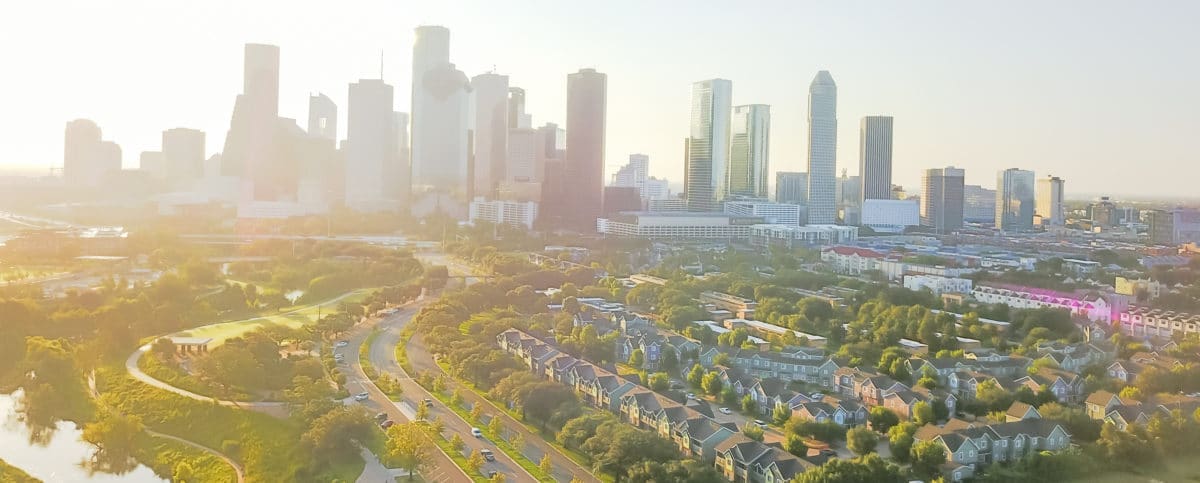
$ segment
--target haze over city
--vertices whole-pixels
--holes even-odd
[[[527,109],[536,125],[565,122],[566,74],[591,66],[608,75],[608,120],[605,168],[611,174],[632,152],[650,155],[650,174],[681,184],[691,83],[712,77],[732,80],[733,104],[771,105],[771,171],[803,171],[806,163],[807,85],[818,70],[829,70],[838,84],[838,171],[858,172],[858,118],[871,114],[895,117],[893,183],[916,189],[922,168],[951,165],[966,169],[966,183],[993,187],[997,171],[1014,166],[1069,179],[1069,198],[1085,193],[1188,197],[1200,172],[1191,142],[1200,125],[1194,111],[1200,104],[1200,64],[1194,52],[1200,36],[1193,23],[1200,13],[1196,2],[1156,2],[1139,6],[1115,2],[1011,2],[1003,4],[855,2],[851,3],[757,2],[735,8],[716,2],[691,2],[684,11],[673,3],[609,2],[602,7],[561,2],[511,5],[505,2],[209,2],[157,1],[129,2],[45,1],[23,5],[20,14],[0,18],[0,42],[8,46],[3,86],[12,98],[0,123],[0,171],[45,172],[62,164],[62,123],[75,118],[93,119],[124,151],[124,166],[137,167],[137,152],[156,149],[162,130],[181,125],[206,131],[209,154],[221,151],[234,95],[240,92],[242,43],[262,42],[280,46],[280,116],[305,120],[309,93],[323,92],[345,107],[347,83],[380,75],[397,89],[394,110],[408,112],[414,26],[439,24],[451,29],[451,61],[469,77],[493,69],[527,91]]]

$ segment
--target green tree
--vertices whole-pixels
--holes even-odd
[[[742,398],[741,403],[741,407],[743,412],[748,415],[757,415],[758,411],[758,407],[757,403],[749,393]]]
[[[793,433],[787,435],[784,446],[785,450],[795,456],[802,458],[806,458],[808,449],[802,436]]]
[[[172,473],[172,477],[171,481],[175,483],[196,483],[195,476],[195,471],[193,467],[186,462],[180,462],[175,465]]]
[[[571,315],[578,315],[581,310],[581,306],[576,297],[570,296],[563,299],[562,304],[562,311]]]
[[[423,421],[427,419],[429,415],[429,410],[428,405],[422,403],[418,403],[415,416],[418,421]]]
[[[483,456],[476,450],[472,449],[469,454],[466,460],[466,466],[469,474],[479,473],[481,468],[485,463]]]
[[[897,466],[887,462],[876,454],[870,454],[865,456],[853,459],[832,459],[822,466],[808,470],[796,476],[792,481],[798,483],[902,483],[906,480]]]
[[[308,450],[314,461],[333,463],[347,461],[358,456],[358,447],[368,442],[376,430],[376,425],[372,417],[360,406],[335,409],[316,419],[301,437],[301,445]]]
[[[931,405],[923,401],[919,401],[912,407],[912,418],[915,423],[919,425],[931,424],[935,422],[935,414]]]
[[[725,405],[729,407],[734,407],[739,403],[738,396],[736,392],[733,388],[729,387],[725,387],[721,392],[720,398],[721,404]]]
[[[661,372],[652,374],[649,378],[649,386],[653,391],[660,392],[667,390],[670,385],[670,381],[669,377],[666,373]]]
[[[519,452],[524,451],[525,442],[522,434],[518,432],[514,432],[509,440],[509,444],[515,449]]]
[[[929,440],[916,442],[912,446],[910,452],[910,459],[914,471],[926,477],[932,477],[938,474],[940,466],[945,463],[947,458],[944,447],[936,441]]]
[[[451,437],[449,441],[449,444],[454,451],[459,452],[463,449],[464,442],[456,431]]]
[[[731,364],[731,359],[729,355],[725,352],[721,352],[713,357],[713,365],[718,366],[722,366],[729,367]]]
[[[882,406],[876,406],[871,409],[868,415],[868,421],[873,429],[880,432],[886,433],[894,426],[899,423],[899,418],[894,412],[889,410]]]
[[[98,419],[85,425],[81,437],[85,441],[97,448],[93,459],[97,466],[95,469],[120,473],[132,469],[136,447],[136,440],[142,431],[143,427],[141,420],[135,416],[126,416],[110,411],[103,411]]]
[[[720,394],[722,387],[722,381],[718,373],[714,371],[709,373],[704,376],[701,385],[706,394],[715,395],[713,396]]]
[[[481,405],[476,403],[477,404],[472,404],[469,414],[470,421],[475,422],[480,422],[482,415],[482,410]]]
[[[860,456],[865,455],[874,451],[879,440],[878,434],[873,431],[862,426],[849,429],[847,432],[846,437],[847,446],[851,451]]]
[[[742,434],[753,440],[760,442],[764,440],[764,430],[755,424],[751,423],[748,423],[743,426]]]
[[[495,437],[502,438],[504,428],[503,424],[499,415],[493,415],[490,419],[488,425],[489,432]]]
[[[892,427],[888,430],[889,446],[892,455],[898,462],[905,463],[910,460],[911,448],[914,442],[914,436],[919,426],[913,423],[905,422]]]
[[[643,369],[645,362],[645,357],[643,351],[640,349],[635,349],[631,354],[628,361],[629,365],[637,369]]]
[[[695,389],[701,389],[703,379],[705,376],[705,372],[702,366],[697,364],[692,367],[687,376],[688,383]]]
[[[772,412],[772,419],[773,423],[779,426],[784,426],[791,417],[791,410],[785,405],[777,405]]]
[[[543,456],[543,457],[539,463],[539,468],[544,474],[548,475],[552,475],[553,465],[550,456],[547,454]]]

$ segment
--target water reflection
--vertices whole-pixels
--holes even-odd
[[[47,425],[45,416],[32,406],[26,407],[24,394],[20,391],[9,395],[0,394],[0,458],[35,477],[47,482],[66,482],[161,483],[166,481],[147,468],[126,457],[108,455],[82,440],[83,431],[70,422],[61,420]]]

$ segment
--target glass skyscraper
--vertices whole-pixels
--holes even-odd
[[[770,106],[761,104],[734,106],[732,113],[730,151],[726,183],[728,194],[764,198],[768,196],[767,190],[769,166],[769,156]]]
[[[808,167],[809,188],[808,193],[809,220],[810,224],[833,224],[837,215],[836,160],[837,128],[836,106],[837,102],[837,87],[829,71],[819,71],[810,86],[808,119],[809,123],[808,142],[809,140]]]
[[[684,185],[686,205],[689,211],[715,211],[717,199],[723,199],[726,192],[726,173],[729,150],[731,101],[732,83],[727,79],[712,79],[693,83],[690,128],[690,132],[685,144],[685,176]]]

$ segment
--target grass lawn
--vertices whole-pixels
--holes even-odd
[[[209,338],[213,339],[210,349],[220,345],[229,339],[234,338],[263,327],[272,326],[285,326],[298,328],[316,321],[319,313],[323,315],[333,313],[336,309],[337,304],[343,302],[353,303],[363,301],[375,288],[364,288],[356,291],[335,303],[324,302],[319,306],[314,304],[294,309],[277,314],[271,314],[235,321],[212,324],[172,334],[178,336]]]
[[[353,481],[361,474],[364,464],[361,460],[324,468],[317,474],[307,474],[306,469],[311,467],[312,457],[297,444],[305,429],[294,421],[276,418],[257,412],[221,406],[211,403],[187,398],[143,384],[133,379],[120,367],[105,367],[97,372],[98,388],[106,405],[115,408],[121,413],[138,416],[147,427],[162,433],[178,436],[222,452],[244,465],[248,482],[279,481]]]
[[[1200,460],[1189,456],[1182,456],[1166,460],[1163,464],[1145,468],[1140,473],[1118,472],[1111,472],[1084,477],[1071,481],[1079,483],[1141,483],[1162,482],[1167,483],[1200,481]]]
[[[142,432],[136,439],[136,459],[150,468],[159,476],[169,480],[172,476],[176,465],[186,462],[194,471],[194,477],[196,481],[232,483],[237,481],[235,470],[224,461],[214,455],[169,439],[154,437]]]
[[[1,459],[0,460],[0,482],[9,483],[32,483],[42,481],[29,475],[20,469],[10,465]]]

